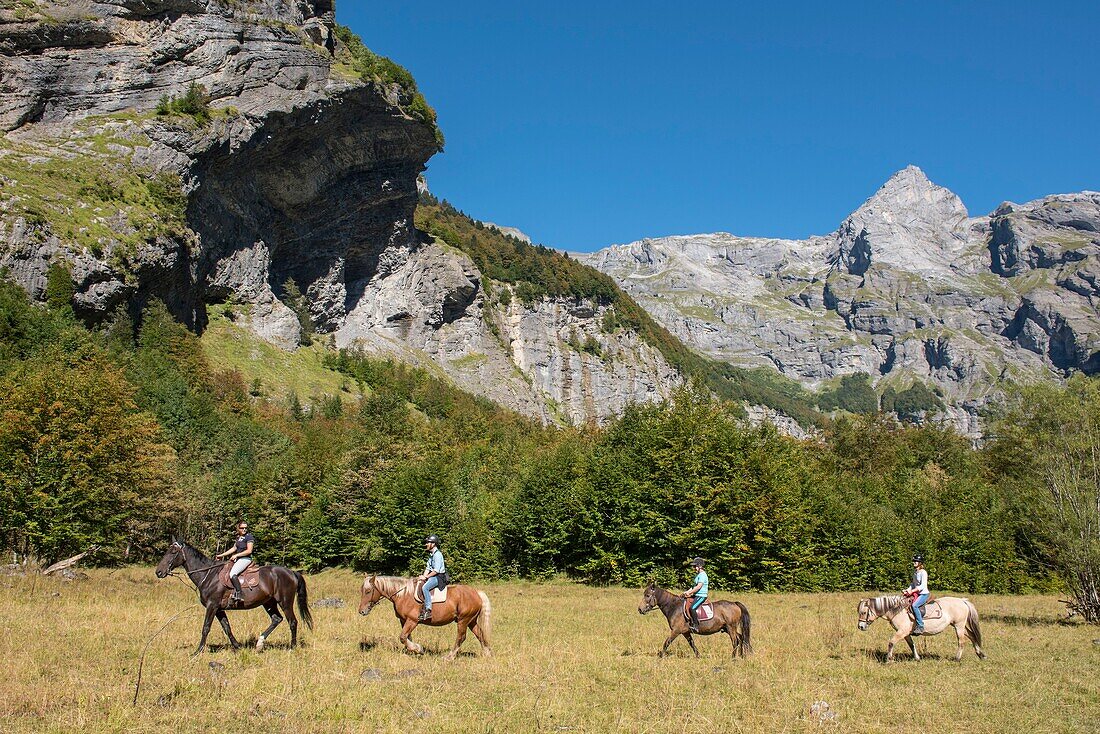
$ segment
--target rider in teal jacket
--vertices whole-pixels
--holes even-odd
[[[697,633],[699,629],[698,608],[707,601],[709,593],[709,578],[704,569],[705,561],[700,557],[695,557],[692,562],[692,566],[696,573],[693,582],[693,587],[681,594],[685,598],[695,597],[690,609],[691,619],[689,630]]]

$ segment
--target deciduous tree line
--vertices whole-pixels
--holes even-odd
[[[1022,388],[1010,400],[983,451],[943,427],[898,425],[878,415],[839,417],[825,426],[818,440],[801,442],[743,422],[738,411],[701,389],[685,389],[668,403],[633,407],[604,428],[547,428],[457,389],[422,370],[346,352],[332,354],[328,364],[362,387],[362,396],[297,409],[252,397],[241,375],[207,362],[197,339],[155,304],[145,312],[139,329],[123,315],[96,331],[84,329],[62,308],[31,305],[20,289],[3,282],[0,294],[0,538],[9,550],[55,560],[98,543],[101,563],[148,559],[162,547],[168,532],[179,532],[212,550],[238,518],[246,518],[260,540],[261,559],[312,569],[341,564],[390,574],[417,571],[425,532],[443,536],[450,565],[459,578],[548,577],[559,573],[592,583],[681,582],[689,559],[701,554],[718,589],[806,590],[895,589],[906,582],[909,555],[924,552],[937,589],[1005,593],[1061,587],[1087,602],[1097,595],[1100,392],[1096,381],[1078,377],[1065,386],[1043,384]]]

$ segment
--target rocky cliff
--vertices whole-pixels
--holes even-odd
[[[912,166],[899,172],[829,235],[799,241],[740,237],[724,233],[654,239],[606,248],[586,258],[589,263],[612,276],[665,326],[698,350],[738,365],[768,365],[814,389],[831,385],[839,376],[862,372],[872,375],[880,391],[925,381],[944,396],[944,411],[962,431],[977,434],[981,410],[1004,379],[1036,374],[1100,373],[1100,192],[1051,196],[1021,205],[1005,203],[989,216],[971,218],[958,196],[930,182],[918,168]]]
[[[33,296],[44,299],[51,265],[59,264],[72,275],[76,313],[91,323],[102,321],[122,307],[136,316],[151,298],[162,299],[179,319],[201,332],[208,304],[230,301],[241,304],[251,330],[288,350],[296,347],[306,326],[341,346],[362,346],[440,369],[469,389],[546,420],[577,422],[605,418],[629,402],[663,397],[679,379],[658,352],[629,332],[602,333],[600,305],[575,299],[545,298],[530,304],[487,297],[488,282],[463,253],[433,242],[413,226],[419,175],[441,142],[432,113],[406,70],[371,53],[335,23],[333,0],[21,0],[0,6],[0,265]]]

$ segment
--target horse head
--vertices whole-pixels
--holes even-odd
[[[361,593],[361,602],[359,606],[359,614],[365,616],[369,614],[377,603],[383,598],[383,594],[376,582],[377,577],[375,573],[366,577],[363,583]]]
[[[858,615],[858,629],[862,631],[866,630],[871,623],[879,616],[875,609],[871,599],[861,599],[857,607]]]
[[[174,569],[184,564],[183,543],[174,536],[170,536],[170,544],[164,555],[155,570],[157,578],[163,578],[170,574]]]
[[[643,596],[642,601],[638,607],[638,612],[643,615],[658,607],[657,598],[657,592],[658,588],[655,582],[651,581],[643,591]]]

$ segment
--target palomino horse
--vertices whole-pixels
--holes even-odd
[[[740,602],[716,601],[710,603],[713,609],[713,618],[699,621],[699,634],[706,635],[722,632],[727,633],[731,640],[733,658],[752,653],[751,638],[751,621],[748,609]],[[678,636],[683,635],[694,652],[696,657],[700,656],[689,627],[689,623],[684,614],[684,599],[661,588],[651,582],[643,591],[643,599],[638,608],[640,614],[646,614],[654,609],[659,608],[665,615],[671,632],[659,653],[659,657],[663,657],[672,643]]]
[[[940,606],[942,616],[929,618],[928,613],[931,602],[925,606],[924,635],[935,635],[944,631],[949,625],[955,628],[958,644],[955,660],[961,662],[964,640],[969,639],[972,643],[979,659],[986,659],[981,647],[981,634],[977,610],[968,599],[953,597],[939,597],[933,601]],[[878,617],[885,617],[896,630],[888,645],[887,662],[894,660],[894,646],[903,639],[907,641],[915,660],[921,660],[912,638],[912,632],[915,624],[909,612],[907,598],[897,595],[861,599],[858,606],[859,621],[858,627],[862,632]]]
[[[177,567],[183,566],[198,592],[200,600],[206,611],[201,637],[195,655],[203,652],[213,619],[217,617],[234,651],[241,647],[232,632],[225,612],[262,606],[270,614],[271,624],[258,638],[255,646],[258,651],[263,649],[266,639],[284,618],[279,613],[279,608],[287,618],[291,633],[291,648],[297,645],[297,618],[292,607],[296,597],[299,611],[309,628],[313,628],[305,580],[299,572],[280,566],[263,566],[258,569],[258,583],[254,588],[242,583],[243,599],[241,603],[229,603],[232,588],[227,588],[219,577],[219,571],[227,564],[209,558],[186,542],[172,537],[170,545],[155,571],[159,578],[167,577]]]
[[[431,620],[422,623],[432,626],[441,626],[457,622],[457,636],[453,648],[445,658],[454,659],[466,637],[468,627],[479,640],[484,656],[491,656],[490,638],[491,626],[491,605],[486,593],[465,585],[451,584],[446,587],[447,599],[433,603]],[[402,624],[400,640],[409,652],[420,654],[424,649],[410,639],[413,631],[420,623],[418,618],[423,606],[414,598],[418,579],[392,576],[378,576],[373,574],[366,577],[362,586],[359,613],[366,616],[383,597],[393,603],[395,615]]]

